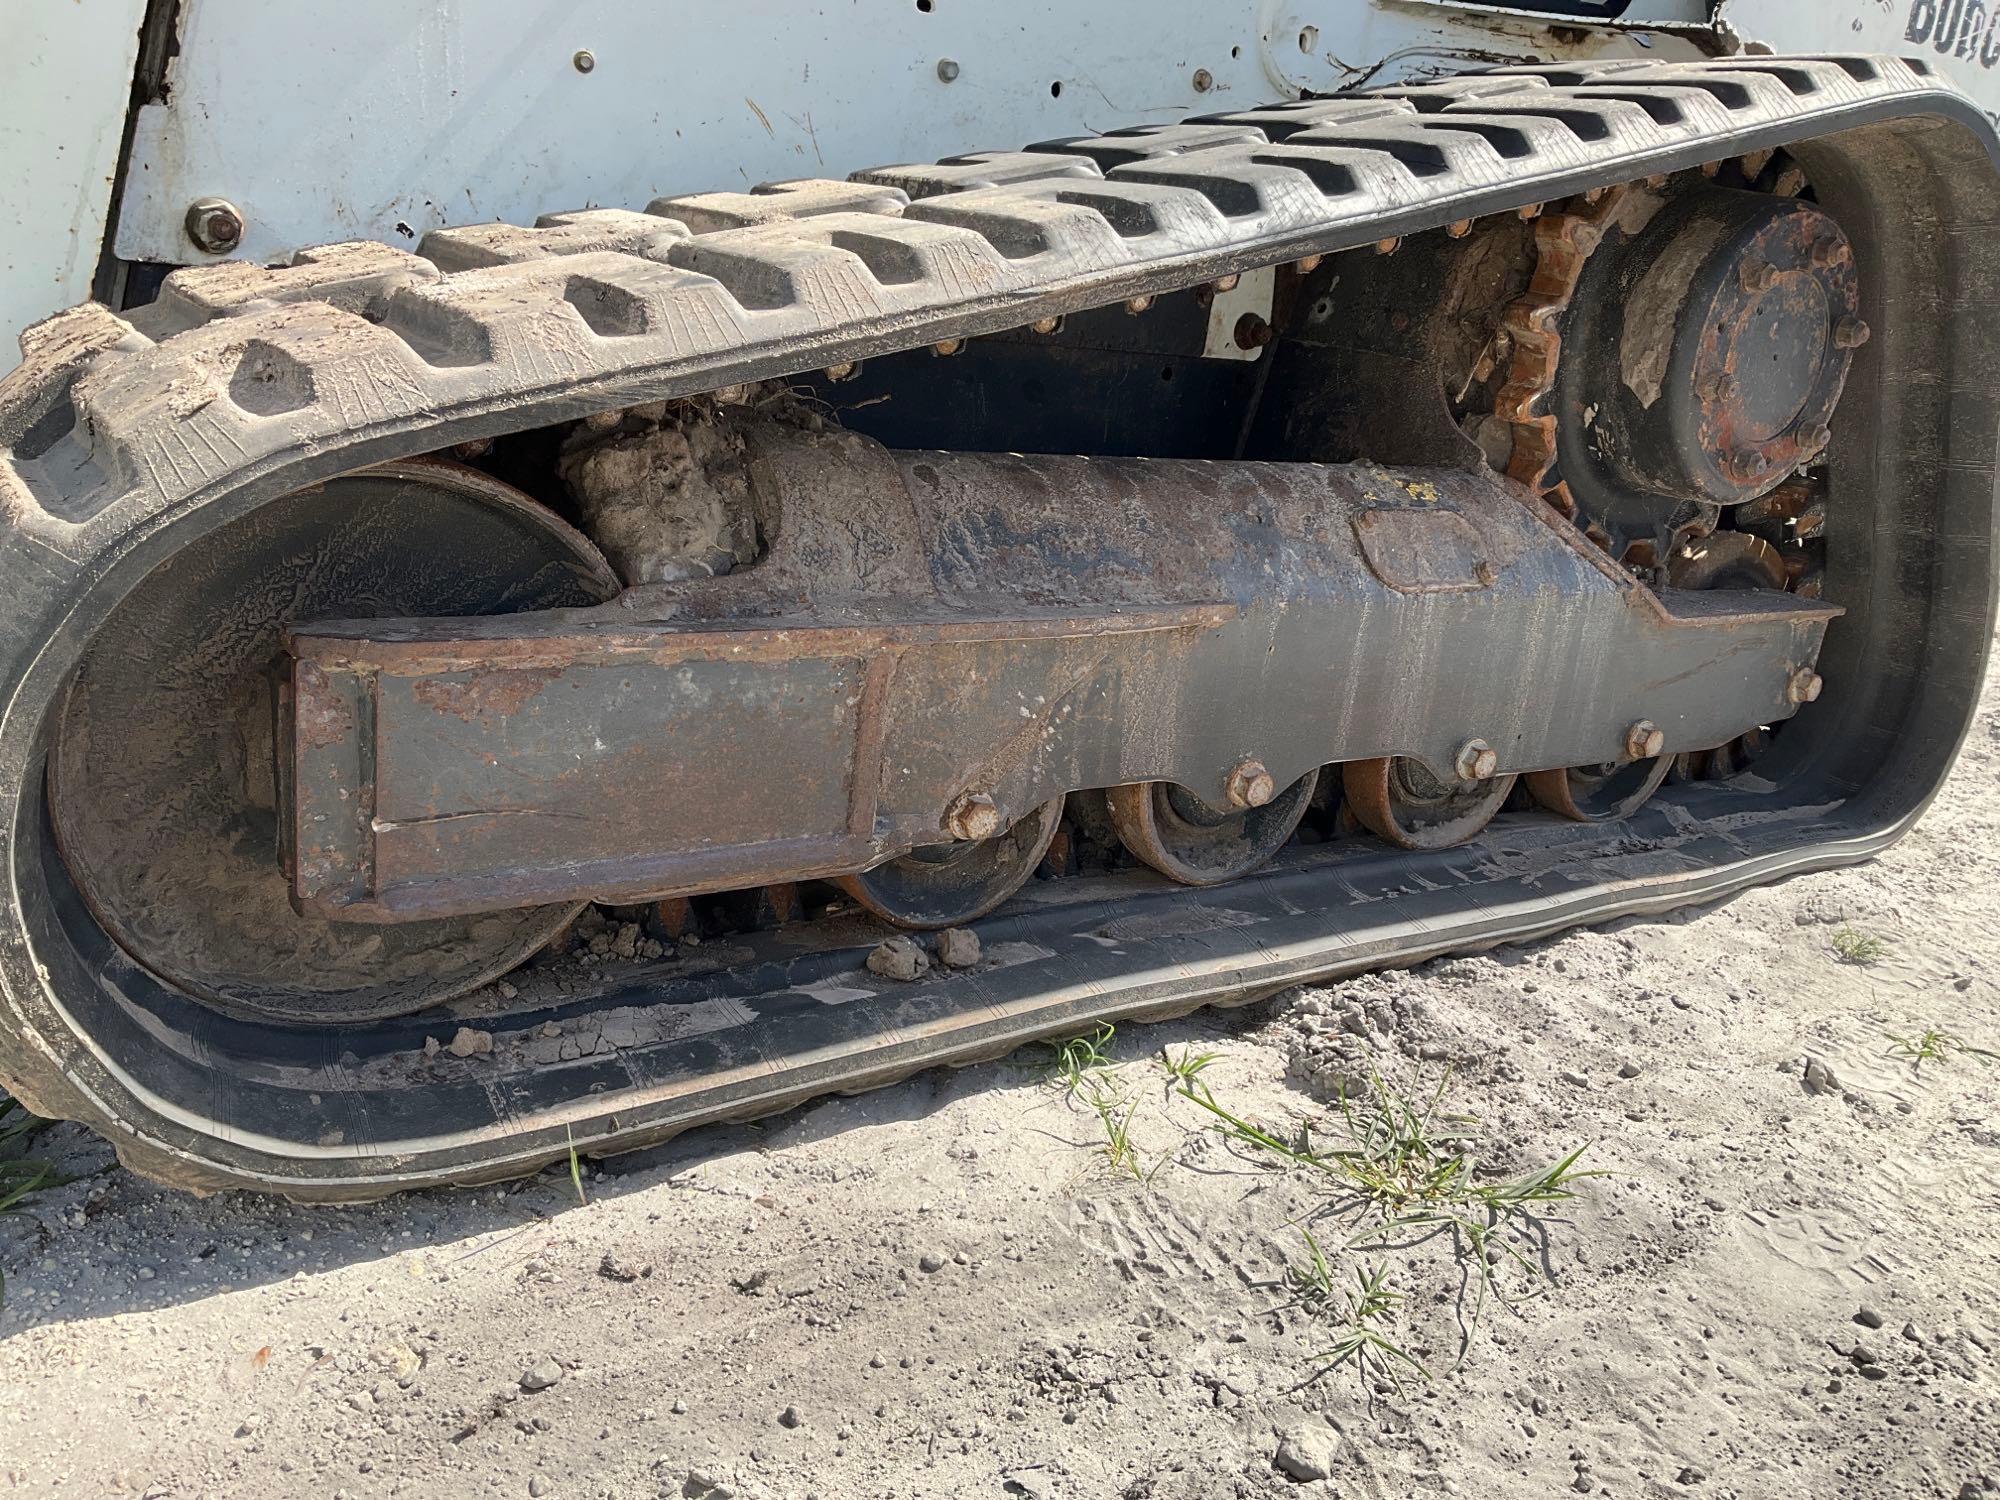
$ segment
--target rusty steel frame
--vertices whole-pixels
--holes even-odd
[[[1142,782],[1177,783],[1216,808],[1242,804],[1232,781],[1251,762],[1280,787],[1329,762],[1406,755],[1449,778],[1459,745],[1484,739],[1500,773],[1626,759],[1632,724],[1656,720],[1675,751],[1706,749],[1795,712],[1789,681],[1812,666],[1835,606],[1765,594],[1654,594],[1512,483],[1486,471],[892,452],[854,434],[814,435],[769,423],[748,426],[758,510],[777,542],[747,573],[638,588],[598,609],[480,619],[303,624],[292,633],[294,895],[306,908],[352,921],[401,921],[574,898],[627,901],[855,872],[954,835],[953,807],[976,797],[999,828],[1069,791]]]

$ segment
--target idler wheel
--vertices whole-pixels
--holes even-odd
[[[1138,783],[1109,789],[1106,795],[1112,821],[1122,843],[1134,856],[1172,880],[1192,886],[1216,885],[1241,877],[1265,863],[1291,838],[1313,797],[1319,776],[1315,770],[1298,779],[1263,805],[1235,811],[1213,807],[1183,787],[1165,782]]]
[[[869,912],[899,926],[918,929],[942,928],[969,922],[1001,905],[1031,876],[1043,858],[1058,827],[1065,799],[1059,796],[1036,807],[999,834],[984,839],[964,840],[925,846],[862,873],[838,877],[838,884]]]
[[[279,845],[278,717],[284,635],[294,622],[328,618],[483,615],[596,604],[617,593],[617,580],[591,542],[530,498],[472,469],[430,460],[387,464],[282,497],[189,543],[137,584],[94,638],[56,715],[48,770],[51,819],[61,855],[89,910],[123,950],[160,979],[229,1010],[300,1023],[361,1022],[414,1011],[459,995],[508,970],[549,942],[580,902],[388,925],[336,922],[294,910]]]

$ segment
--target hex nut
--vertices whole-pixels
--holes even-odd
[[[994,800],[985,793],[965,793],[955,800],[947,812],[943,825],[955,838],[965,841],[977,841],[992,837],[1000,831],[1000,814]]]
[[[596,64],[594,55],[589,49],[579,49],[574,54],[572,60],[573,66],[579,74],[587,74],[593,71]]]
[[[242,214],[232,203],[219,198],[203,198],[195,201],[187,210],[184,227],[191,242],[202,252],[212,254],[226,254],[235,249],[241,242],[245,227]]]
[[[1249,759],[1239,763],[1230,773],[1225,787],[1231,805],[1240,808],[1253,808],[1262,806],[1270,802],[1276,791],[1274,780],[1261,761]]]
[[[1052,315],[1035,320],[1030,326],[1032,332],[1043,335],[1052,335],[1059,331],[1062,321],[1060,317]]]
[[[1625,747],[1628,758],[1635,760],[1653,759],[1663,753],[1665,742],[1664,732],[1651,721],[1642,719],[1632,724],[1625,733]]]
[[[1848,316],[1838,320],[1833,333],[1833,342],[1836,348],[1847,350],[1856,349],[1867,343],[1872,335],[1872,330],[1866,322],[1858,317]]]
[[[1797,706],[1815,701],[1820,695],[1823,685],[1821,677],[1811,668],[1800,668],[1792,674],[1787,687],[1787,699]]]
[[[850,361],[843,361],[827,366],[823,372],[824,378],[831,383],[839,383],[853,378],[860,368],[858,362]]]
[[[1498,769],[1497,752],[1483,739],[1474,738],[1466,741],[1459,749],[1454,759],[1454,769],[1462,781],[1481,781],[1491,778]]]
[[[936,74],[940,81],[947,83],[954,81],[960,76],[960,65],[952,58],[941,58],[936,65]]]
[[[1745,290],[1753,294],[1759,294],[1769,290],[1777,284],[1780,272],[1770,262],[1758,259],[1744,261],[1739,273],[1741,283]]]

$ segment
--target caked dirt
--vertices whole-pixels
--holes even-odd
[[[61,1126],[40,1142],[79,1176],[0,1220],[0,1493],[23,1495],[989,1497],[1475,1496],[1942,1497],[2000,1495],[2000,1064],[1953,1045],[2000,1050],[2000,697],[1989,683],[1986,707],[1945,795],[1913,834],[1880,862],[1755,892],[1722,907],[1293,993],[1250,1009],[1123,1031],[1065,1078],[1037,1051],[584,1168],[582,1206],[566,1169],[504,1189],[416,1194],[357,1210],[309,1209],[236,1193],[198,1201],[128,1175],[83,1132]],[[1528,1206],[1460,1255],[1447,1232],[1375,1231],[1350,1166],[1292,1164],[1171,1086],[1162,1058],[1211,1058],[1193,1080],[1225,1112],[1291,1146],[1343,1147],[1373,1120],[1379,1086],[1427,1108],[1437,1153],[1473,1152],[1479,1186],[1513,1183],[1582,1149],[1568,1199]],[[1358,1324],[1345,1313],[1367,1273],[1398,1303]],[[1373,1358],[1331,1362],[1358,1327],[1379,1335]],[[1327,1286],[1311,1287],[1312,1244],[1327,1261]]]

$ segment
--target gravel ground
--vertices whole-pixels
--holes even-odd
[[[124,1173],[94,1139],[66,1125],[44,1139],[79,1178],[0,1221],[8,1290],[0,1325],[0,1492],[11,1494],[803,1497],[1636,1496],[2000,1496],[2000,1068],[1966,1052],[1914,1064],[1890,1040],[1934,1029],[2000,1051],[2000,693],[1986,707],[1946,795],[1911,837],[1879,863],[1755,892],[1718,909],[1309,990],[1243,1011],[1122,1032],[1072,1090],[1037,1056],[922,1078],[750,1127],[710,1130],[587,1173],[582,1207],[565,1172],[499,1190],[412,1195],[364,1209],[312,1210],[240,1194],[196,1201]],[[1169,1088],[1160,1053],[1215,1056],[1197,1079],[1226,1110],[1283,1138],[1343,1144],[1342,1085],[1381,1086],[1463,1117],[1486,1182],[1517,1178],[1585,1147],[1576,1198],[1503,1225],[1486,1278],[1440,1237],[1357,1247],[1351,1177],[1284,1164]],[[1369,1326],[1410,1357],[1336,1363],[1357,1273],[1373,1269],[1401,1303]],[[1301,1293],[1309,1232],[1328,1254],[1330,1286]],[[1882,944],[1872,963],[1843,960],[1858,933]]]

